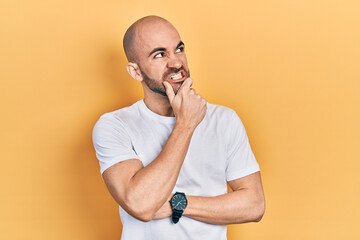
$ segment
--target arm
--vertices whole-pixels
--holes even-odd
[[[166,202],[174,187],[189,146],[192,135],[197,125],[201,122],[205,115],[206,111],[206,101],[194,92],[190,87],[192,83],[192,79],[187,79],[179,90],[176,97],[169,83],[165,85],[171,106],[174,112],[176,119],[176,123],[173,130],[159,155],[148,165],[144,167],[139,159],[132,159],[123,161],[112,166],[103,173],[103,178],[112,196],[124,210],[134,217],[144,221],[150,221],[161,206]]]
[[[233,192],[214,197],[193,197],[189,196],[188,202],[189,202],[188,206],[185,210],[184,214],[194,219],[214,224],[231,224],[251,222],[257,222],[261,220],[265,210],[265,203],[261,180],[260,171],[244,177],[228,182]]]
[[[188,201],[188,205],[184,211],[184,215],[197,220],[213,224],[231,224],[251,222],[257,222],[261,220],[265,210],[265,202],[261,180],[260,171],[244,177],[228,182],[233,192],[214,197],[187,196]],[[165,203],[155,216],[155,218],[162,218],[171,216],[171,208],[169,203]]]

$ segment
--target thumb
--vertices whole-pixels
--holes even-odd
[[[166,93],[170,103],[171,104],[175,96],[175,94],[171,85],[171,84],[165,81],[163,83],[165,87]]]

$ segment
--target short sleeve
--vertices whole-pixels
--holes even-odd
[[[226,175],[227,181],[231,181],[251,174],[256,172],[260,170],[259,166],[251,149],[245,129],[240,119],[237,114],[233,110],[230,122],[230,126],[228,126],[230,130],[227,148],[227,158]]]
[[[113,165],[119,162],[130,159],[139,159],[139,158],[133,148],[130,136],[126,130],[124,123],[119,119],[110,113],[106,113],[97,122],[94,127],[93,132],[93,142],[97,157],[99,161],[101,175],[108,168]]]

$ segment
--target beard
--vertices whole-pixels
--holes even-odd
[[[148,86],[150,90],[163,96],[167,96],[165,87],[162,83],[164,81],[166,80],[169,75],[175,73],[175,74],[181,70],[182,70],[185,72],[186,76],[186,78],[190,77],[190,71],[188,70],[186,70],[182,67],[178,69],[172,68],[163,74],[162,81],[160,82],[156,80],[151,78],[144,72],[142,70],[139,65],[139,68],[143,77],[143,79],[146,85]],[[173,88],[175,95],[176,95],[181,85],[182,85],[183,81],[182,82],[174,83],[175,84],[179,86],[176,88],[173,87]]]

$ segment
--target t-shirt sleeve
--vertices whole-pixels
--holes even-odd
[[[244,127],[240,119],[236,113],[232,112],[229,129],[230,129],[227,152],[227,160],[226,175],[227,181],[235,180],[236,179],[247,176],[260,170],[259,166],[251,149],[247,135]]]
[[[133,148],[130,136],[126,130],[124,123],[119,119],[112,115],[108,113],[102,116],[97,122],[94,127],[93,132],[93,142],[97,157],[99,161],[101,175],[108,168],[113,165],[119,162],[130,159],[139,159],[139,158]]]

